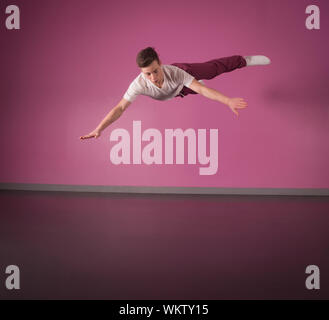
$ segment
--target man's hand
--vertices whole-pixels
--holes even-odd
[[[245,100],[241,98],[230,98],[228,102],[228,105],[231,110],[238,116],[239,115],[237,111],[239,109],[243,109],[247,107],[247,104]]]
[[[131,103],[131,102],[123,98],[106,116],[96,128],[96,129],[87,135],[83,136],[80,137],[81,140],[92,138],[98,138],[101,134],[102,131],[112,123],[117,120],[128,107]]]
[[[101,131],[97,129],[96,129],[87,135],[81,136],[80,139],[82,140],[92,138],[97,138],[101,135]]]

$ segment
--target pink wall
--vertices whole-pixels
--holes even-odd
[[[149,1],[33,0],[4,0],[0,6],[1,37],[0,138],[1,156],[0,183],[39,183],[50,184],[207,187],[266,188],[329,188],[329,149],[328,145],[329,127],[329,66],[328,57],[329,1],[293,0],[286,1],[260,0]],[[139,71],[135,64],[136,52],[150,44],[157,49],[164,64],[179,62],[199,62],[230,55],[265,54],[273,60],[270,66],[244,68],[206,82],[210,87],[215,88],[227,95],[245,98],[249,105],[247,109],[241,111],[238,120],[225,106],[200,96],[190,96],[163,102],[140,96],[115,124],[106,129],[98,140],[80,141],[79,136],[89,133],[121,98],[132,80],[138,75]],[[157,129],[164,135],[165,129],[207,129],[208,139],[210,129],[218,129],[218,172],[213,175],[199,175],[199,164],[149,165],[115,165],[110,162],[110,151],[115,143],[110,141],[111,131],[119,128],[128,130],[132,138],[133,121],[141,121],[143,131],[150,128]],[[9,31],[5,27],[5,7],[12,4],[18,5],[21,11],[21,29]],[[312,3],[320,7],[320,30],[307,30],[305,26],[305,8]]]

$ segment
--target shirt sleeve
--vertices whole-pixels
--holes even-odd
[[[181,83],[185,84],[183,85],[185,86],[189,88],[189,87],[194,79],[195,79],[194,77],[185,71],[181,69],[179,69],[179,76],[181,79]]]
[[[141,94],[141,92],[140,87],[135,79],[130,85],[124,95],[123,98],[131,102],[133,102],[137,97],[137,96]]]

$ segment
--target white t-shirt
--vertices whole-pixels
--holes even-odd
[[[131,102],[132,102],[136,99],[138,95],[145,95],[157,100],[168,100],[173,98],[178,95],[184,86],[189,87],[194,79],[194,77],[183,70],[175,66],[171,65],[162,65],[162,69],[164,74],[164,81],[161,88],[158,87],[145,77],[146,76],[142,73],[139,74],[130,85],[123,98]]]

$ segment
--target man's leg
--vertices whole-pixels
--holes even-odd
[[[237,56],[226,57],[212,60],[202,63],[173,63],[172,65],[176,66],[184,70],[193,76],[198,80],[202,80],[205,79],[209,80],[223,73],[232,71],[238,68],[246,67],[246,60],[241,56],[237,55]]]
[[[236,69],[246,67],[247,63],[243,56],[236,55],[236,56],[225,57],[223,58],[215,59],[202,63],[173,63],[172,65],[176,66],[182,69],[196,78],[196,80],[201,80],[205,79],[210,80],[223,73],[232,71]],[[190,94],[197,94],[192,90],[188,88],[184,87],[181,92],[183,96]]]

